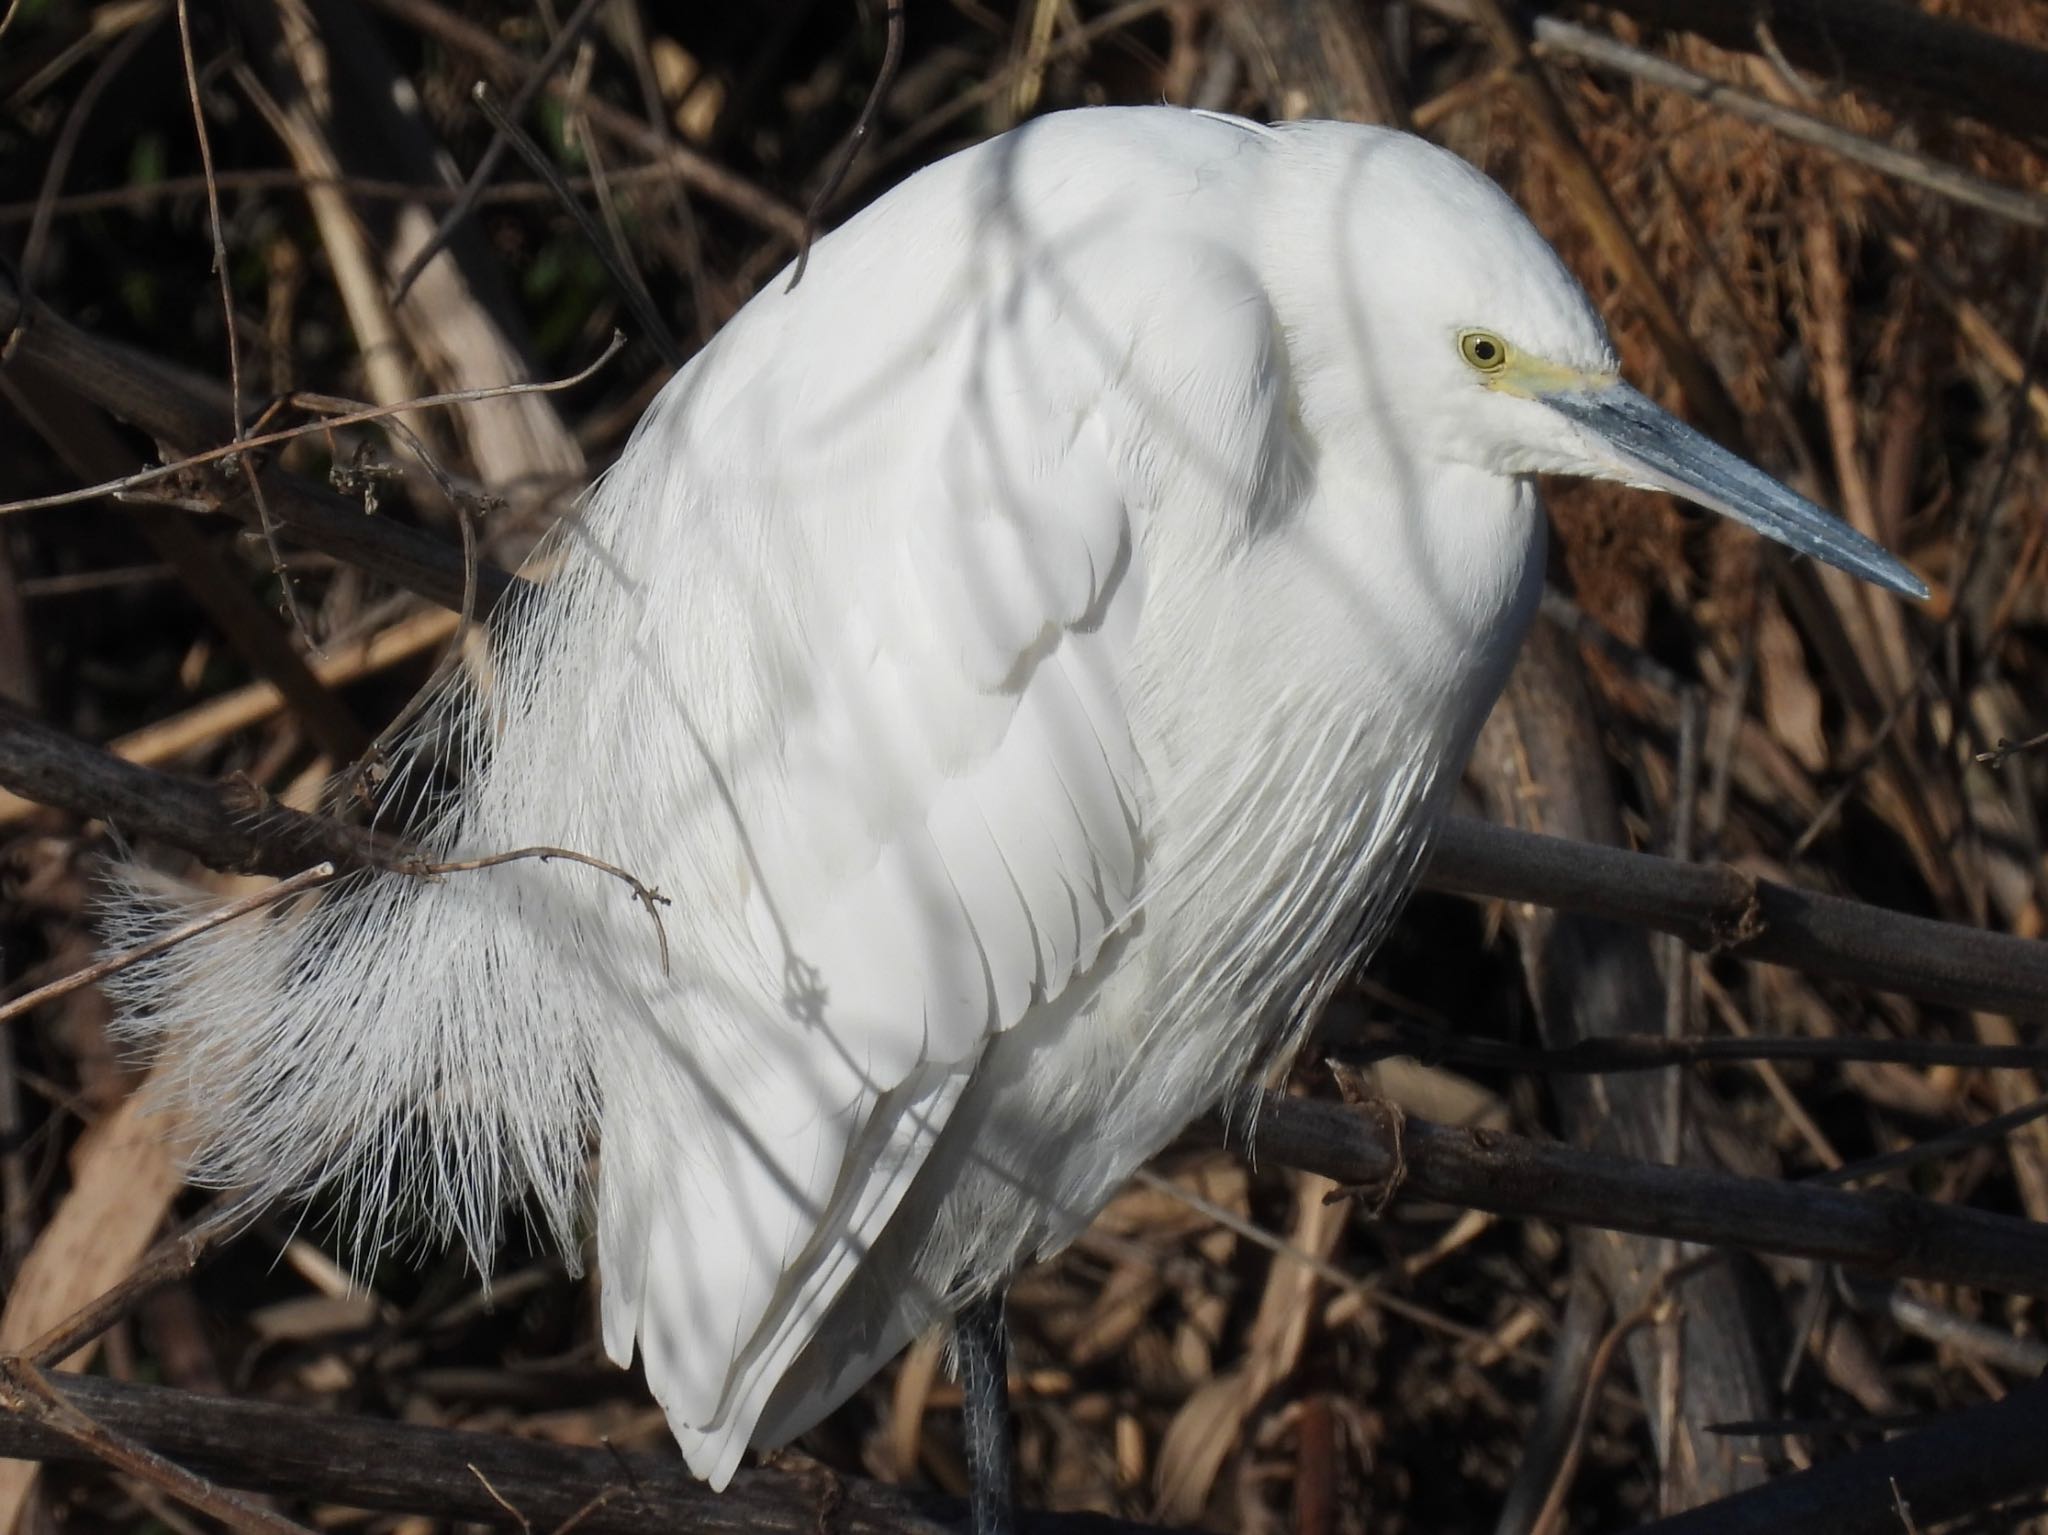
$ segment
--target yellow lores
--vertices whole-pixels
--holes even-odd
[[[1504,338],[1489,330],[1467,329],[1458,335],[1458,348],[1465,362],[1482,375],[1488,388],[1521,398],[1540,399],[1565,391],[1593,392],[1612,382],[1611,376],[1591,374],[1516,352]]]

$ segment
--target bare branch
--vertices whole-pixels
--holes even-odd
[[[1267,1094],[1249,1131],[1249,1149],[1256,1159],[1315,1172],[1345,1185],[1379,1188],[1401,1166],[1402,1194],[1502,1214],[1851,1265],[1886,1274],[1938,1279],[2018,1294],[2048,1296],[2048,1226],[1886,1191],[1852,1194],[1818,1186],[1744,1177],[1700,1168],[1656,1166],[1494,1131],[1447,1128],[1409,1115],[1396,1138],[1384,1121],[1341,1104]]]
[[[0,503],[0,515],[78,503],[106,496],[115,496],[180,475],[203,466],[307,436],[396,416],[400,413],[518,395],[550,393],[575,387],[589,379],[616,355],[624,344],[624,336],[617,332],[600,355],[578,372],[558,379],[531,383],[512,383],[419,397],[383,406],[370,407],[206,449],[120,478],[47,496]]]
[[[1431,1064],[1446,1062],[1487,1069],[1544,1074],[1577,1075],[1629,1073],[1716,1062],[1787,1061],[1837,1062],[1888,1062],[1924,1068],[1943,1065],[1972,1069],[2048,1070],[2048,1046],[2004,1045],[1960,1041],[1855,1037],[1764,1036],[1713,1037],[1619,1034],[1587,1038],[1555,1047],[1526,1047],[1460,1032],[1394,1020],[1383,1026],[1347,1019],[1334,1024],[1326,1017],[1318,1036],[1351,1058],[1369,1061],[1404,1054]]]
[[[1908,915],[1745,876],[1726,866],[1688,865],[1619,849],[1569,842],[1459,816],[1445,821],[1423,878],[1424,887],[1445,892],[1529,902],[1675,933],[1699,950],[1774,963],[1953,1006],[2048,1020],[2048,944]]]
[[[1747,877],[1726,866],[1681,864],[1655,856],[1573,842],[1454,815],[1443,823],[1422,883],[1435,891],[1534,903],[1674,933],[1696,948],[1770,963],[1953,1006],[2048,1020],[2048,943],[1908,915]],[[387,836],[271,805],[260,797],[226,798],[220,789],[127,763],[0,704],[0,785],[29,799],[186,848],[217,868],[287,874],[329,858],[341,868],[401,868],[413,852]]]
[[[273,1403],[242,1401],[92,1378],[72,1378],[55,1384],[66,1404],[160,1455],[253,1491],[338,1502],[351,1507],[428,1513],[444,1519],[504,1523],[509,1502],[539,1531],[570,1527],[579,1535],[651,1535],[689,1528],[710,1535],[833,1535],[958,1535],[966,1512],[960,1502],[858,1479],[838,1479],[839,1494],[824,1521],[818,1493],[802,1479],[771,1471],[741,1471],[724,1493],[714,1493],[671,1454],[630,1453],[503,1435],[379,1421]],[[69,1460],[88,1458],[77,1442],[37,1416],[0,1414],[0,1455]],[[1099,1516],[1040,1513],[1018,1510],[1019,1535],[1168,1535],[1160,1529]]]
[[[1799,1531],[1803,1535],[1904,1535],[1897,1508],[1903,1500],[1923,1524],[1944,1521],[2048,1485],[2048,1460],[2041,1448],[2048,1440],[2048,1379],[2016,1389],[1998,1401],[1955,1413],[1917,1431],[1876,1444],[1712,1504],[1637,1528],[1633,1535],[1753,1535],[1767,1531]]]

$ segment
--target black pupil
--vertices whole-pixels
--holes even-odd
[[[1475,342],[1474,347],[1474,353],[1477,359],[1482,362],[1492,362],[1496,356],[1496,348],[1494,342],[1482,339]]]

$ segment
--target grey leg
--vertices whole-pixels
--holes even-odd
[[[1014,1535],[1013,1454],[1010,1440],[1007,1365],[1007,1331],[1004,1318],[1004,1295],[999,1291],[966,1305],[955,1317],[956,1349],[963,1400],[963,1423],[970,1482],[973,1535]]]

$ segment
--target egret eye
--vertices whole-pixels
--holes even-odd
[[[1459,334],[1459,348],[1462,356],[1469,365],[1483,373],[1492,374],[1503,368],[1508,360],[1508,347],[1504,340],[1493,333],[1480,330],[1470,330]]]

